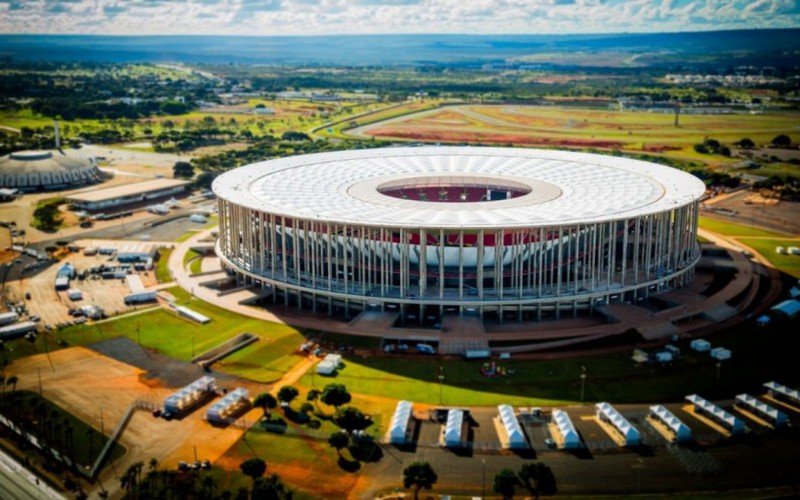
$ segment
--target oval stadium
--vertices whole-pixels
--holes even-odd
[[[398,147],[305,155],[258,162],[223,174],[212,184],[219,201],[220,225],[216,251],[224,268],[241,282],[267,288],[278,303],[349,317],[364,310],[399,311],[401,321],[411,323],[458,313],[502,320],[534,321],[576,314],[608,303],[641,301],[653,294],[689,284],[700,254],[697,238],[698,203],[706,187],[692,175],[662,165],[618,157],[553,150],[470,147]]]

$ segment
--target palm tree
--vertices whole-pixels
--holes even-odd
[[[12,387],[12,392],[16,392],[16,386],[18,382],[18,377],[15,375],[10,375],[6,380],[6,385],[11,385]]]
[[[433,485],[437,482],[438,477],[431,465],[427,462],[413,462],[403,470],[403,483],[405,488],[414,488],[414,500],[418,499],[419,490],[423,488],[427,489],[431,489]]]

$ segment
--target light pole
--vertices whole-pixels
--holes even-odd
[[[438,378],[440,386],[440,405],[443,404],[443,380],[444,382],[443,366],[439,366],[439,371]]]
[[[485,482],[486,470],[486,462],[485,458],[482,458],[482,498],[485,498],[486,494],[486,486]]]
[[[585,366],[582,366],[582,372],[580,376],[581,382],[581,390],[580,401],[584,403],[585,389],[585,383],[587,375],[586,374],[586,370]]]
[[[721,372],[722,362],[720,361],[718,361],[716,365],[716,380],[719,381],[721,376]]]

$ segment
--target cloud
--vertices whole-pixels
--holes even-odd
[[[800,0],[415,0],[29,0],[0,0],[0,33],[186,34],[298,35],[393,33],[505,33],[539,34],[680,31],[722,29],[800,27]]]

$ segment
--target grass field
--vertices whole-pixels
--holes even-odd
[[[342,119],[339,121],[330,121],[326,127],[316,127],[312,129],[315,134],[321,137],[343,139],[351,138],[346,131],[352,128],[358,127],[426,110],[432,109],[441,104],[442,101],[436,100],[428,101],[417,101],[406,103],[386,105],[373,105],[366,109],[366,113],[362,110],[362,116]]]
[[[680,344],[685,354],[683,360],[672,368],[638,367],[630,360],[630,353],[549,361],[506,361],[499,364],[516,372],[505,377],[487,378],[480,373],[481,363],[450,360],[387,358],[346,358],[346,365],[333,380],[346,385],[352,392],[378,396],[390,394],[398,398],[411,397],[415,402],[451,405],[492,405],[504,403],[515,405],[547,405],[580,402],[580,372],[585,365],[588,375],[585,392],[585,401],[608,401],[619,403],[675,401],[692,392],[724,397],[753,384],[757,385],[769,379],[798,379],[787,354],[774,354],[769,337],[782,334],[748,325],[707,338],[712,342],[732,349],[735,357],[723,367],[725,375],[718,383],[715,377],[716,366],[709,357],[691,352],[686,344]],[[332,380],[308,373],[300,380],[303,385],[320,388]],[[445,378],[441,387],[436,378],[441,365]],[[785,356],[785,364],[779,361]]]
[[[794,277],[800,278],[800,256],[795,255],[777,254],[776,247],[781,246],[785,248],[793,246],[800,246],[800,237],[791,238],[776,232],[735,223],[701,216],[699,220],[700,227],[728,237],[750,247],[772,263],[775,268]]]
[[[168,264],[169,258],[173,250],[172,248],[164,248],[159,251],[160,256],[155,268],[155,272],[156,278],[159,283],[167,283],[172,281],[173,279],[169,270]]]
[[[670,113],[592,109],[558,106],[482,105],[447,106],[432,112],[408,114],[399,118],[388,116],[380,121],[371,120],[369,126],[359,132],[376,138],[389,139],[498,144],[512,144],[528,146],[616,149],[660,155],[681,160],[723,166],[738,160],[718,155],[696,153],[692,146],[710,137],[729,145],[747,136],[758,144],[767,144],[778,134],[796,134],[796,124],[800,119],[798,114],[681,115],[679,128],[674,126],[674,116]]]
[[[785,235],[767,230],[712,218],[704,216],[699,216],[699,223],[700,227],[724,236],[735,237],[751,237],[780,238],[785,237]]]
[[[86,466],[91,466],[108,438],[99,431],[51,401],[34,392],[28,391],[6,392],[0,401],[0,410],[5,416],[14,420],[27,422],[26,430],[44,439],[59,451],[70,457],[80,464]],[[48,415],[46,421],[53,423],[52,427],[34,425],[38,419],[34,408],[40,403],[43,405],[41,414]],[[115,443],[106,459],[112,461],[123,456],[126,452],[125,446]],[[68,433],[65,429],[71,429]]]
[[[158,309],[93,324],[68,327],[56,333],[57,338],[65,345],[89,345],[103,340],[125,336],[175,359],[187,360],[243,332],[254,333],[260,337],[259,341],[239,351],[216,365],[222,371],[261,382],[276,380],[300,360],[292,353],[304,340],[303,334],[289,326],[241,316],[191,297],[182,288],[174,287],[166,290],[176,297],[178,303],[187,306],[211,319],[210,323],[201,326],[164,309]],[[33,346],[23,340],[14,341],[14,349],[20,346],[22,350],[13,354],[27,355],[45,350],[42,335]],[[52,350],[60,347],[51,340],[48,348]]]

